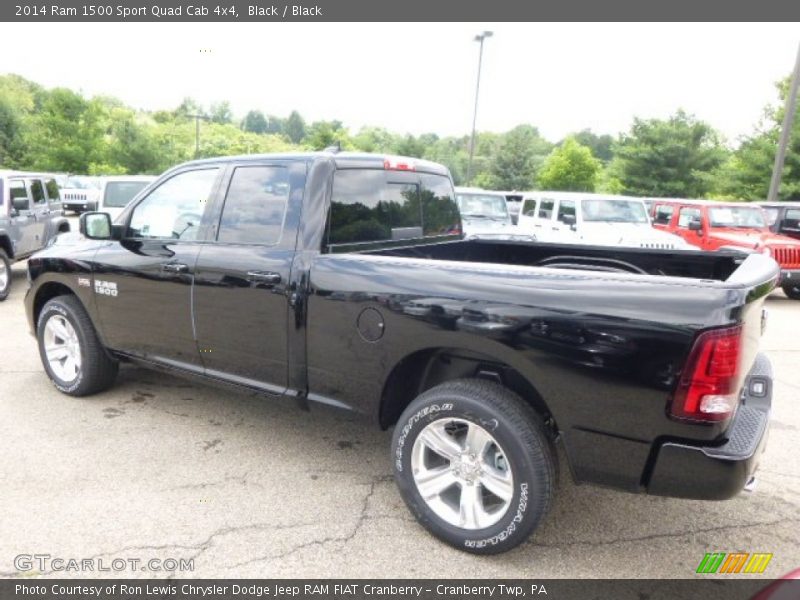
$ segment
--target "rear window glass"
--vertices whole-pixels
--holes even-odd
[[[553,200],[543,199],[540,203],[538,214],[538,217],[542,219],[551,219],[555,203]]]
[[[55,179],[48,179],[45,183],[46,190],[48,199],[51,203],[55,203],[60,202],[60,198],[59,189]]]
[[[332,251],[337,246],[375,242],[392,242],[460,233],[460,218],[450,181],[447,177],[429,174],[410,177],[406,173],[402,179],[393,180],[396,176],[392,171],[357,169],[346,169],[335,172],[328,227],[327,244]]]
[[[30,186],[33,199],[36,204],[42,204],[46,203],[46,198],[44,188],[40,179],[35,179],[31,181]]]
[[[105,207],[120,208],[125,207],[134,197],[139,192],[147,186],[150,182],[142,181],[113,181],[106,184],[104,200],[103,203]]]

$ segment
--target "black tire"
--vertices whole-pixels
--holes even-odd
[[[75,296],[63,295],[49,300],[42,309],[37,322],[37,337],[41,359],[46,372],[57,389],[66,394],[77,397],[94,394],[109,388],[115,381],[118,371],[118,362],[111,358],[100,342],[90,318],[80,301]],[[73,328],[78,340],[81,365],[75,378],[68,381],[62,379],[51,367],[45,351],[45,329],[49,320],[57,316],[66,319]]]
[[[11,268],[11,263],[7,255],[3,249],[0,249],[0,301],[4,301],[9,296],[11,289],[13,276]],[[4,277],[1,275],[5,273]]]
[[[396,425],[392,440],[392,460],[395,479],[404,500],[414,516],[429,532],[443,541],[461,550],[477,554],[495,554],[507,551],[524,542],[538,526],[551,505],[556,479],[556,464],[552,444],[540,416],[516,394],[494,382],[474,379],[461,379],[441,384],[420,395],[406,409]],[[412,459],[414,445],[422,431],[432,423],[449,427],[464,427],[463,421],[481,426],[498,445],[488,447],[502,451],[494,456],[504,455],[503,464],[509,466],[513,477],[513,493],[505,511],[496,523],[482,528],[468,528],[453,524],[435,512],[421,495],[414,478]],[[460,507],[464,490],[472,490],[461,483],[457,483],[439,496],[458,494]],[[461,473],[455,466],[460,464],[459,459],[439,468],[454,473]],[[480,504],[482,508],[487,500],[486,489],[474,492],[482,497]],[[477,485],[466,479],[467,485]]]
[[[793,300],[800,300],[800,283],[792,283],[790,284],[783,284],[782,288],[787,297]]]

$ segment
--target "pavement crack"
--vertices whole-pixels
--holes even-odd
[[[330,536],[305,542],[293,547],[287,551],[275,554],[268,554],[260,556],[230,565],[224,565],[228,569],[234,569],[260,562],[271,560],[281,559],[296,553],[307,548],[317,546],[322,546],[329,543],[337,542],[346,544],[356,537],[366,521],[376,518],[374,517],[369,517],[367,513],[370,501],[375,492],[377,485],[391,480],[392,476],[389,475],[375,476],[368,484],[367,492],[363,498],[361,510],[351,531],[344,535],[334,536]]]

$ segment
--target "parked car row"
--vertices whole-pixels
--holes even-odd
[[[647,199],[589,193],[557,192],[545,191],[524,193],[491,191],[474,188],[455,188],[465,235],[468,239],[502,235],[507,238],[525,236],[540,242],[549,243],[648,248],[670,250],[698,249],[707,251],[728,250],[746,254],[761,253],[772,257],[781,267],[781,286],[788,297],[800,300],[800,203],[760,204],[679,199]],[[516,218],[512,215],[512,207],[519,212]]]
[[[734,250],[747,253],[761,253],[772,257],[781,267],[781,285],[785,293],[792,299],[800,299],[800,240],[776,232],[769,227],[767,211],[759,205],[733,202],[721,202],[702,200],[677,200],[655,200],[652,211],[654,227],[678,235],[691,244],[705,250]],[[778,212],[784,215],[788,212],[782,206],[774,209],[775,225],[779,231],[784,226],[778,223]],[[797,229],[797,219],[793,224]]]

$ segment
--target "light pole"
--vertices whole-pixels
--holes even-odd
[[[195,119],[195,158],[199,157],[199,148],[200,126],[200,120],[202,119],[207,121],[211,119],[205,115],[199,114],[186,114],[187,117]]]
[[[474,37],[474,41],[479,42],[479,55],[477,77],[472,128],[470,143],[469,159],[468,163],[466,181],[467,185],[471,184],[472,174],[472,168],[475,146],[476,124],[480,83],[482,60],[483,47],[485,39],[493,35],[493,31],[485,31]]]
[[[785,112],[780,139],[778,144],[768,196],[768,202],[773,202],[777,201],[784,166],[787,147],[789,142],[795,114],[797,108],[798,88],[800,84],[800,46],[798,46],[798,51],[785,106]]]

